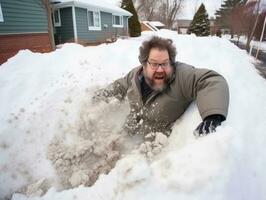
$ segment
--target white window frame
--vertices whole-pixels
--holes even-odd
[[[87,15],[88,26],[88,30],[93,30],[98,31],[102,30],[101,25],[101,16],[100,11],[93,10],[89,9],[87,9]],[[93,18],[94,26],[90,26],[89,23],[89,15],[88,13],[91,12],[93,13]],[[97,13],[99,17],[99,26],[95,26],[95,18],[96,20],[95,16],[95,13]]]
[[[53,19],[55,28],[56,27],[60,27],[61,26],[61,22],[60,9],[55,9],[53,13]],[[56,22],[55,19],[55,12],[59,12],[58,13],[59,22]]]
[[[119,15],[112,15],[112,21],[113,27],[123,28],[123,16]],[[120,17],[120,22],[121,24],[117,25],[119,24],[115,24],[115,17],[118,17],[116,16]]]
[[[0,22],[4,22],[3,11],[2,13],[1,2],[0,4]]]

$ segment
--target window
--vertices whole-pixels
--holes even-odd
[[[55,10],[54,13],[54,26],[57,27],[61,26],[61,25],[60,10],[58,9],[59,10]]]
[[[1,3],[0,5],[0,22],[4,22],[3,13],[2,12]]]
[[[100,12],[92,11],[88,10],[88,26],[89,30],[101,30],[101,23],[100,16]]]
[[[124,17],[120,16],[113,15],[113,27],[123,27],[123,18]]]

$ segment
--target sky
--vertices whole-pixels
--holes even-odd
[[[222,0],[185,0],[184,2],[184,6],[182,12],[179,16],[179,18],[186,19],[192,19],[197,9],[200,5],[202,3],[204,3],[205,6],[209,16],[214,16],[215,12],[215,11],[219,9],[221,4],[224,1]]]
[[[205,6],[209,15],[210,16],[214,16],[215,10],[219,9],[220,6],[223,1],[224,0],[184,0],[184,6],[182,12],[179,16],[179,18],[184,19],[192,19],[195,12],[195,7],[199,7],[201,3],[204,3]],[[121,0],[108,0],[112,3],[119,5],[119,2],[121,2]]]

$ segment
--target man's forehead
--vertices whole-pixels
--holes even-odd
[[[149,58],[160,59],[167,59],[165,60],[169,59],[169,55],[167,50],[164,49],[163,51],[161,48],[161,50],[157,48],[158,49],[153,48],[153,50],[152,48],[149,54]]]
[[[151,51],[155,51],[168,52],[167,48],[153,47],[149,50]]]

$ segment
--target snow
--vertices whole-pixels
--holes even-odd
[[[156,32],[143,32],[142,37],[120,40],[111,44],[105,44],[94,47],[85,47],[75,44],[66,44],[54,52],[41,54],[23,50],[0,66],[0,170],[0,198],[15,192],[12,197],[13,200],[32,199],[36,200],[101,199],[203,199],[249,199],[264,200],[266,195],[266,171],[265,134],[266,124],[262,122],[266,118],[265,93],[266,82],[257,72],[253,65],[254,60],[244,50],[240,50],[226,39],[214,37],[197,37],[193,35],[178,35],[174,32],[163,30]],[[129,109],[127,102],[121,103],[114,99],[109,103],[94,103],[90,100],[95,90],[126,74],[129,70],[138,65],[138,48],[142,41],[148,38],[153,34],[173,39],[178,51],[177,59],[197,67],[206,67],[215,70],[223,75],[229,83],[230,93],[230,104],[228,118],[216,132],[205,137],[194,138],[193,131],[201,121],[196,105],[192,104],[185,113],[174,125],[172,133],[168,140],[158,133],[150,136],[156,138],[154,142],[161,145],[159,150],[152,157],[147,157],[145,153],[149,147],[135,136],[127,138],[120,131]],[[88,170],[94,170],[97,162],[102,162],[110,168],[105,168],[109,174],[101,174],[93,186],[79,185],[91,178]],[[115,156],[117,152],[123,153],[118,161]],[[117,162],[110,172],[111,165],[108,161]],[[54,159],[60,164],[63,168],[57,168]],[[114,148],[120,137],[119,149]],[[97,155],[103,155],[103,157],[91,157]]]
[[[263,51],[266,51],[266,41],[259,42],[259,41],[252,40],[250,44],[252,48],[254,47],[258,48]],[[247,42],[247,37],[245,36],[240,36],[239,39],[239,42],[245,45]],[[236,41],[238,41],[238,38],[236,37],[235,37],[231,40]],[[228,35],[227,35],[223,37],[230,39],[232,38]]]
[[[263,51],[265,52],[266,50],[266,42],[264,41],[261,42],[257,41],[251,41],[251,46],[254,47],[258,48]]]
[[[114,14],[116,14],[128,16],[132,16],[133,15],[129,12],[119,7],[118,2],[116,5],[114,2],[106,0],[100,0],[102,1],[94,0],[58,0],[62,3],[56,4],[54,6],[55,8],[59,8],[67,6],[72,5],[91,8],[97,10],[99,9],[103,11],[111,12]]]
[[[152,25],[157,27],[158,25],[158,27],[165,26],[164,24],[159,21],[150,21],[149,23]]]

